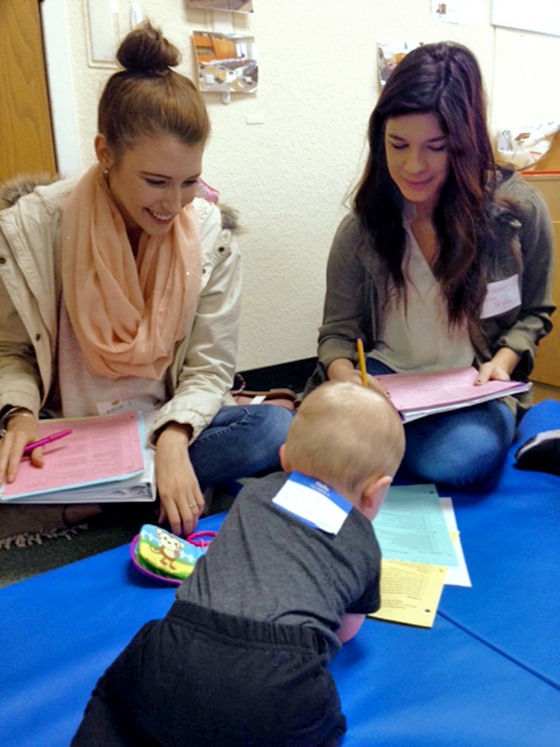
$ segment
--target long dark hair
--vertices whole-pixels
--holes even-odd
[[[365,262],[373,247],[384,260],[388,275],[401,296],[406,294],[402,263],[405,247],[405,233],[402,221],[403,197],[389,175],[386,161],[384,137],[387,120],[401,115],[435,113],[448,140],[449,174],[433,216],[440,248],[433,270],[446,299],[450,323],[476,322],[483,293],[483,280],[478,247],[482,235],[490,230],[488,210],[495,181],[496,168],[486,124],[486,108],[480,68],[472,52],[461,44],[446,42],[421,46],[410,52],[390,75],[369,121],[369,159],[354,197],[354,209],[364,231],[365,240],[361,250]]]
[[[117,161],[127,149],[133,146],[138,139],[148,136],[157,136],[163,132],[175,135],[186,145],[204,145],[210,130],[209,118],[203,98],[190,79],[170,69],[179,64],[181,58],[178,49],[165,38],[162,33],[146,21],[123,39],[117,53],[117,60],[124,69],[111,76],[107,83],[100,99],[98,110],[98,132],[104,135]]]

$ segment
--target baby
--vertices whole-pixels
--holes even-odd
[[[284,472],[253,480],[242,489],[206,555],[199,560],[192,575],[178,589],[176,600],[164,620],[148,622],[98,682],[72,745],[180,745],[218,747],[308,747],[336,744],[346,728],[336,687],[327,666],[334,653],[357,632],[367,613],[379,609],[380,552],[372,524],[403,457],[405,441],[400,417],[387,397],[353,383],[331,381],[317,388],[301,403],[280,453]]]

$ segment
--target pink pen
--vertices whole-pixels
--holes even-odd
[[[27,445],[24,450],[24,455],[30,453],[34,449],[38,447],[43,446],[47,444],[62,438],[72,433],[72,429],[57,432],[41,440]]]

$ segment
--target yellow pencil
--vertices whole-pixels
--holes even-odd
[[[362,380],[362,384],[367,387],[368,386],[365,360],[363,344],[362,339],[358,338],[356,342],[357,346],[358,355],[359,361],[359,366]]]

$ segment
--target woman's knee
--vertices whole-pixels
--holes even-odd
[[[515,432],[515,420],[513,414],[505,404],[496,402],[458,413],[451,413],[410,424],[407,428],[407,446],[404,464],[412,476],[428,481],[460,487],[479,482],[496,472],[504,463]]]
[[[506,448],[476,452],[447,448],[443,450],[432,452],[424,450],[408,450],[403,463],[410,476],[423,482],[432,482],[437,484],[460,488],[478,483],[492,475],[501,467],[505,460],[507,453]]]
[[[257,429],[259,437],[265,443],[281,446],[285,441],[295,413],[281,406],[260,405],[262,406],[255,406],[255,428]]]
[[[250,472],[254,474],[280,468],[279,450],[286,439],[289,428],[293,419],[294,413],[281,406],[258,405],[250,407],[252,417],[250,446],[248,450],[247,457],[252,465]]]

